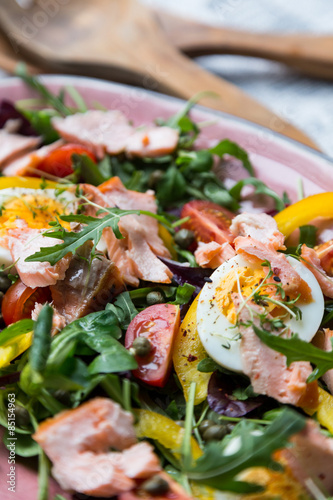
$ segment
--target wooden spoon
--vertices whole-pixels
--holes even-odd
[[[69,3],[57,1],[52,4],[56,10],[50,15],[38,4],[25,12],[11,0],[2,0],[0,6],[0,24],[16,51],[31,57],[38,66],[69,73],[75,73],[105,78],[140,85],[149,89],[158,90],[187,99],[201,91],[214,91],[220,98],[207,97],[201,101],[203,105],[239,116],[281,133],[312,147],[317,148],[313,141],[302,132],[267,109],[233,85],[207,72],[178,52],[168,41],[155,17],[149,9],[133,0],[73,0]]]
[[[258,57],[281,62],[310,76],[328,79],[333,79],[333,36],[319,36],[299,33],[295,34],[284,34],[254,33],[212,26],[174,16],[166,12],[156,11],[159,20],[166,34],[171,42],[190,57],[215,54],[229,54]]]

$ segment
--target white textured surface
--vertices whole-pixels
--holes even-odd
[[[232,56],[212,56],[198,58],[199,63],[240,87],[280,115],[303,130],[314,139],[324,152],[333,157],[333,82],[317,80],[304,77],[277,63],[257,59]],[[329,0],[303,0],[303,2],[282,0],[167,0],[144,0],[147,4],[169,10],[170,12],[212,24],[256,31],[277,32],[309,32],[318,34],[333,33],[333,2]]]
[[[298,126],[314,139],[324,152],[333,157],[333,82],[317,80],[304,77],[280,64],[258,59],[233,56],[210,56],[197,59],[201,64],[240,87],[284,118]],[[333,34],[333,2],[328,0],[303,0],[302,2],[282,0],[180,0],[145,0],[145,2],[156,7],[166,8],[171,12],[211,24],[255,31],[275,32],[309,32],[319,34]]]

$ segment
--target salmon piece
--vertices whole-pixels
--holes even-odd
[[[10,133],[4,130],[0,130],[0,168],[3,169],[7,164],[16,159],[22,155],[37,148],[41,141],[41,137],[31,137],[23,136],[18,134]]]
[[[153,496],[143,491],[142,489],[138,488],[129,492],[123,493],[119,495],[118,500],[193,500],[193,497],[189,496],[180,485],[164,472],[160,472],[158,475],[168,482],[170,488],[168,492],[162,495],[155,495]]]
[[[303,244],[302,247],[301,256],[302,260],[308,268],[313,274],[317,280],[324,295],[329,298],[333,298],[333,277],[328,276],[322,267],[320,259],[314,249],[310,248]]]
[[[170,283],[172,274],[169,269],[157,256],[169,258],[170,254],[158,234],[158,224],[156,220],[146,215],[128,215],[120,218],[119,228],[124,238],[120,240],[116,238],[111,228],[107,228],[102,232],[107,246],[109,258],[117,267],[125,283],[135,286],[139,286],[139,279],[156,282]],[[116,206],[122,209],[135,210],[144,210],[157,213],[157,206],[153,191],[142,193],[126,189],[118,177],[113,178],[99,186],[97,194],[95,188],[85,184],[81,185],[83,192],[93,201],[102,207],[112,207]],[[92,209],[97,210],[90,206],[87,213],[91,214]]]
[[[301,431],[293,436],[290,441],[293,446],[283,450],[282,454],[296,479],[298,479],[306,488],[306,480],[310,478],[317,480],[323,485],[329,494],[333,495],[333,477],[332,473],[333,467],[333,439],[322,434],[318,425],[312,420],[308,419],[305,428]]]
[[[124,411],[118,404],[107,398],[95,398],[74,409],[66,410],[41,423],[33,437],[54,463],[66,454],[73,455],[87,451],[95,453],[107,453],[111,447],[121,451],[135,444],[137,442],[133,425],[134,419],[131,413]]]
[[[286,248],[284,244],[284,235],[280,232],[274,219],[270,216],[264,213],[260,214],[243,213],[233,218],[230,229],[235,236],[250,237],[262,243],[271,249],[278,250],[283,250]]]
[[[64,257],[53,266],[47,262],[25,262],[25,259],[37,252],[43,247],[52,247],[63,242],[62,240],[43,236],[44,230],[28,228],[14,229],[8,231],[8,247],[17,271],[23,283],[27,286],[32,288],[39,287],[43,287],[53,285],[59,280],[64,279],[66,271],[69,266],[71,258],[70,254]]]
[[[54,306],[60,316],[64,318],[67,323],[91,313],[105,308],[105,305],[124,289],[124,283],[116,266],[102,254],[91,260],[91,254],[93,243],[89,241],[79,248],[71,258],[69,266],[63,279],[58,281],[51,288],[51,292]]]
[[[245,257],[251,262],[257,263],[258,261],[269,261],[274,274],[280,278],[282,286],[286,293],[295,294],[301,287],[305,291],[309,291],[309,287],[290,264],[287,260],[284,254],[276,252],[274,249],[267,246],[261,241],[254,239],[250,236],[244,237],[239,235],[234,241],[235,249],[238,254],[245,254]]]
[[[278,401],[285,404],[291,404],[297,406],[305,406],[309,403],[311,407],[315,407],[318,401],[318,396],[317,383],[306,384],[307,378],[313,372],[310,363],[301,361],[293,363],[287,368],[286,357],[280,353],[271,349],[263,343],[255,333],[251,326],[247,327],[242,324],[240,331],[242,335],[241,344],[241,351],[243,372],[250,377],[254,392],[272,397]],[[251,318],[249,310],[244,306],[239,314],[239,320],[243,323],[247,323]],[[241,301],[237,293],[232,295],[236,310],[240,308]],[[260,314],[264,312],[264,308],[255,304],[250,305],[252,311]],[[254,315],[253,323],[260,328],[260,319]]]
[[[318,331],[312,342],[315,346],[323,350],[328,352],[332,351],[332,345],[333,331],[327,328],[322,331]],[[326,384],[331,394],[333,394],[333,369],[329,369],[322,377],[322,378]]]
[[[13,161],[7,164],[4,168],[2,172],[3,176],[27,176],[31,175],[36,174],[38,170],[38,166],[41,160],[47,156],[50,152],[58,148],[64,144],[63,140],[59,140],[49,145],[44,146],[34,151],[24,155]]]
[[[218,267],[225,262],[236,255],[236,253],[233,248],[230,244],[226,242],[222,244],[213,241],[209,243],[198,242],[198,247],[194,253],[195,258],[198,265],[204,268],[210,268],[214,269]]]
[[[177,146],[179,138],[179,132],[172,128],[165,126],[159,127],[150,127],[142,130],[138,130],[131,135],[128,140],[126,146],[126,154],[130,157],[150,157],[150,158],[167,155],[173,152]]]
[[[60,314],[59,313],[53,306],[54,305],[50,304],[53,309],[52,327],[51,331],[51,335],[53,336],[60,332],[66,325],[67,323],[65,317]],[[34,309],[31,314],[31,318],[35,321],[37,321],[39,315],[44,304],[38,303],[36,303]]]
[[[62,488],[100,497],[109,497],[132,489],[136,486],[135,479],[144,479],[153,475],[161,470],[158,459],[149,443],[136,443],[132,414],[121,409],[118,404],[106,398],[96,398],[73,409],[64,411],[40,424],[33,437],[43,449],[53,463],[52,473]],[[110,447],[120,451],[110,452]]]
[[[129,137],[133,134],[134,128],[128,122],[128,120],[124,114],[117,110],[106,111],[94,110],[90,110],[84,113],[79,113],[68,116],[64,118],[56,117],[52,118],[52,124],[56,131],[68,142],[73,142],[87,146],[92,149],[95,155],[100,159],[104,157],[106,153],[113,155],[119,154],[124,151]]]

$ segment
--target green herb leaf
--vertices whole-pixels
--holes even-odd
[[[40,262],[47,261],[53,266],[66,255],[69,253],[75,253],[76,249],[83,245],[86,241],[93,240],[96,246],[100,239],[104,228],[111,227],[115,235],[119,239],[123,237],[119,229],[118,224],[121,217],[126,215],[133,214],[139,215],[141,213],[137,210],[123,210],[116,208],[109,208],[104,210],[109,214],[101,218],[96,218],[80,214],[64,215],[59,218],[64,221],[81,223],[86,225],[80,232],[69,232],[62,228],[57,228],[53,231],[48,231],[43,234],[44,236],[63,240],[63,243],[55,245],[52,247],[42,247],[40,251],[26,258],[25,261],[30,262]]]
[[[222,158],[227,154],[236,158],[240,160],[245,168],[251,176],[255,176],[254,172],[253,167],[249,159],[246,151],[237,144],[233,142],[228,139],[223,139],[225,140],[220,141],[217,145],[210,149],[210,153],[214,154]]]
[[[285,204],[283,200],[279,197],[277,193],[271,189],[258,179],[250,177],[240,181],[233,186],[229,191],[229,193],[235,200],[240,201],[241,199],[241,191],[245,185],[253,185],[255,188],[255,194],[263,194],[269,196],[274,199],[276,208],[279,212],[285,208]]]
[[[196,287],[188,283],[184,283],[186,284],[177,287],[176,292],[176,298],[174,302],[172,302],[173,304],[178,305],[182,305],[187,304],[190,300],[191,299]]]
[[[311,225],[303,225],[305,226],[300,226],[299,230],[300,230],[299,244],[304,244],[311,248],[313,248],[316,244],[316,237],[317,229],[315,226]]]
[[[50,105],[62,115],[66,116],[72,114],[71,109],[64,105],[62,99],[58,97],[53,94],[43,85],[39,79],[35,77],[28,74],[25,64],[19,63],[17,66],[16,73],[27,85],[37,92],[45,99],[46,103]]]
[[[53,313],[53,309],[50,305],[46,304],[41,309],[34,327],[34,332],[32,345],[29,352],[29,361],[32,369],[38,372],[42,372],[46,366],[48,356],[50,351],[51,341],[51,333]]]
[[[33,440],[30,434],[16,434],[15,437],[16,437],[15,448],[15,452],[18,456],[25,457],[32,457],[38,455],[40,448],[37,442]],[[3,442],[8,448],[10,441],[6,438],[11,438],[7,429],[4,434]]]
[[[207,357],[199,362],[197,366],[197,370],[201,372],[207,373],[211,373],[219,369],[221,367],[211,358]]]
[[[306,419],[295,411],[285,408],[277,418],[269,425],[265,427],[257,425],[252,422],[244,420],[237,424],[231,434],[219,442],[213,442],[206,445],[203,456],[198,459],[195,466],[188,471],[189,478],[217,488],[223,490],[230,488],[229,483],[242,471],[250,467],[263,466],[273,468],[280,466],[272,458],[273,452],[286,445],[291,436],[303,429]]]
[[[186,182],[184,177],[175,165],[171,165],[164,174],[161,180],[158,182],[156,194],[157,197],[162,206],[169,205],[182,199],[186,192]]]
[[[88,155],[84,154],[73,154],[71,158],[73,163],[74,175],[84,182],[97,186],[101,184],[110,177],[104,177],[98,166]]]
[[[333,351],[327,352],[320,349],[309,343],[299,339],[296,335],[290,338],[283,338],[272,334],[253,325],[254,332],[255,332],[262,342],[272,349],[281,353],[286,356],[288,367],[292,362],[299,361],[308,361],[316,366],[314,370],[308,378],[307,382],[309,383],[319,378],[330,369],[333,368]]]

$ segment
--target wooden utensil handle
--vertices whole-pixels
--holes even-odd
[[[209,73],[193,62],[175,51],[167,51],[160,54],[160,67],[163,68],[163,74],[155,73],[154,77],[161,85],[164,91],[185,99],[189,99],[199,92],[206,91],[211,91],[217,94],[217,98],[206,97],[200,101],[200,103],[211,108],[232,114],[256,123],[303,143],[313,148],[318,149],[314,142],[301,131],[278,116],[250,97],[236,86],[228,82]]]
[[[192,57],[214,54],[230,54],[259,57],[281,62],[313,76],[331,79],[333,78],[333,36],[320,36],[305,34],[295,34],[287,35],[249,32],[217,27],[183,19],[163,12],[158,11],[157,16],[172,43],[188,55]]]

